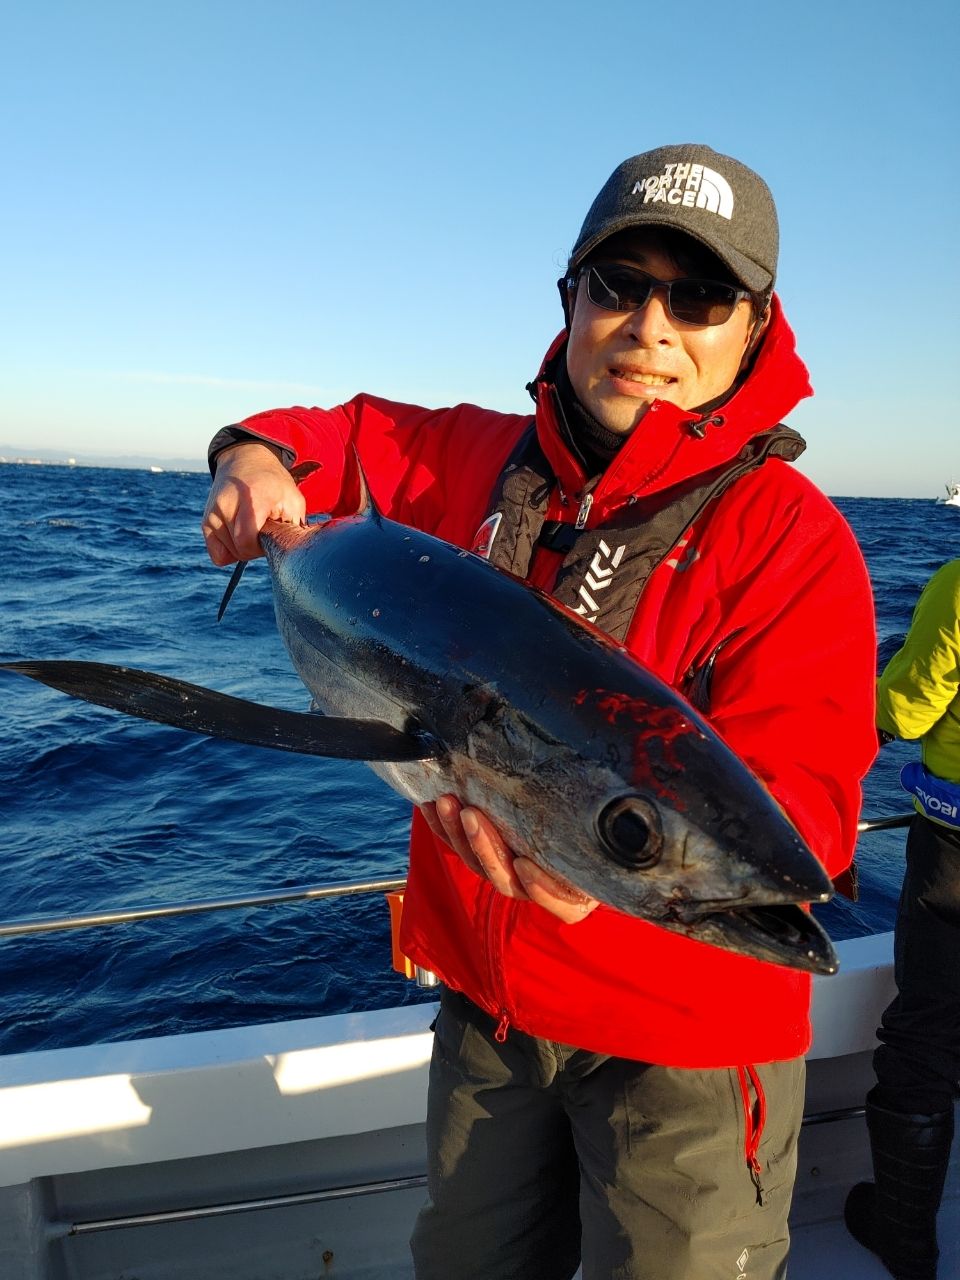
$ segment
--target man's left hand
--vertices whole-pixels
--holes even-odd
[[[578,923],[596,908],[598,901],[544,870],[529,858],[514,855],[496,827],[482,810],[462,806],[455,796],[445,795],[435,803],[421,806],[421,811],[433,833],[451,847],[471,869],[485,877],[500,892],[510,898],[533,901],[565,923]]]

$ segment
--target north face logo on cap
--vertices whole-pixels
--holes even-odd
[[[636,182],[632,191],[633,195],[643,194],[643,204],[663,202],[668,204],[703,209],[728,219],[732,218],[734,203],[733,191],[725,178],[717,172],[697,163],[674,163],[665,165],[663,174],[650,176]]]

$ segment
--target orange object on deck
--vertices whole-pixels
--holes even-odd
[[[384,894],[390,910],[391,924],[392,956],[393,969],[411,979],[415,977],[416,965],[400,949],[399,940],[404,894],[403,890],[397,890]]]

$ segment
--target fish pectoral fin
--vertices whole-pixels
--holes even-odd
[[[152,672],[92,662],[66,661],[26,661],[0,664],[0,669],[12,671],[94,704],[148,720],[210,736],[291,752],[365,761],[399,762],[431,758],[441,754],[437,743],[427,735],[399,730],[381,721],[329,717],[272,708]]]

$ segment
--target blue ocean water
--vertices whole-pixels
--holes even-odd
[[[404,874],[408,806],[361,764],[304,758],[195,736],[103,711],[5,673],[0,678],[0,920],[239,895],[310,883]],[[276,634],[267,572],[262,564],[250,567],[221,625],[215,617],[226,577],[208,563],[197,526],[208,483],[203,474],[0,464],[0,660],[77,658],[144,667],[259,701],[303,711],[306,697]],[[407,1003],[424,997],[390,969],[389,921],[381,896],[244,910],[0,941],[0,1054]],[[923,582],[960,544],[960,512],[925,500],[838,499],[865,553],[876,591],[881,661],[898,647]],[[866,836],[861,842],[861,901],[835,900],[818,914],[837,939],[891,928],[902,869],[903,832]],[[885,749],[866,782],[865,813],[890,814],[908,810],[896,776],[915,748],[898,743]]]

